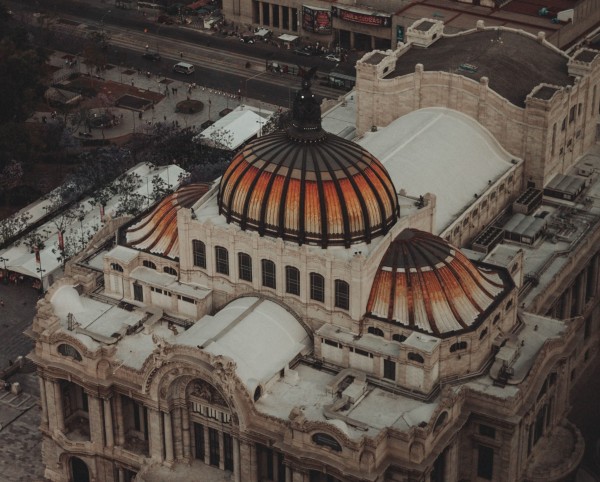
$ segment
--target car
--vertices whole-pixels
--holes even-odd
[[[244,43],[251,44],[255,43],[254,42],[254,38],[249,36],[242,36],[241,38],[240,36],[240,41]]]
[[[297,48],[293,51],[294,54],[302,56],[311,56],[312,54],[311,52],[305,49]]]
[[[325,58],[326,60],[339,63],[340,61],[341,63],[341,59],[337,56],[333,54],[328,54]]]
[[[155,62],[160,61],[161,59],[160,55],[157,53],[145,52],[142,56],[144,59]]]

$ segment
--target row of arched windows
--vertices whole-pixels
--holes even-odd
[[[157,268],[156,264],[154,262],[147,260],[143,260],[143,266],[151,269],[156,270]],[[177,276],[177,270],[169,266],[165,266],[163,269],[163,272],[175,276]]]
[[[285,266],[285,292],[293,295],[300,296],[301,290],[301,277],[300,272],[295,266]],[[261,280],[262,286],[273,289],[277,289],[276,265],[273,261],[266,259],[261,259]],[[310,281],[310,299],[321,302],[325,302],[325,280],[323,276],[314,272],[309,273]],[[253,268],[251,256],[247,253],[237,252],[238,262],[238,276],[240,280],[253,282]],[[335,307],[348,310],[350,296],[348,283],[342,280],[335,280],[334,286],[335,294]],[[215,246],[215,269],[217,273],[229,276],[230,272],[229,254],[227,249],[221,246]],[[192,240],[192,253],[194,266],[205,269],[207,268],[206,246],[202,241]]]

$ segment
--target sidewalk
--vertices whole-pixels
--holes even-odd
[[[178,80],[137,71],[126,67],[113,66],[101,73],[101,78],[92,81],[100,83],[100,92],[97,96],[98,102],[104,101],[102,106],[98,105],[95,110],[102,112],[108,109],[118,122],[116,126],[91,129],[91,136],[85,136],[83,126],[74,132],[74,137],[82,139],[100,139],[115,140],[133,133],[148,132],[155,123],[164,123],[183,128],[192,127],[202,130],[200,126],[209,120],[213,122],[220,118],[220,113],[226,109],[233,109],[241,105],[248,105],[275,112],[279,107],[251,99],[245,99],[232,92],[222,92],[197,85],[193,89],[191,84]],[[70,56],[61,52],[54,52],[48,62],[55,68],[54,79],[66,79],[74,72],[88,73],[86,65],[82,63],[75,69],[67,65],[64,60]],[[200,112],[189,114],[177,112],[177,104],[188,99],[202,102],[204,106]],[[124,94],[133,102],[126,107],[113,105],[117,100],[122,99]],[[49,112],[37,112],[31,120],[41,122],[44,115],[48,121],[51,117]]]

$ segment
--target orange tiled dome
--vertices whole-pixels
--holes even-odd
[[[444,239],[429,233],[413,229],[406,229],[392,242],[382,260],[372,286],[367,308],[368,315],[439,336],[466,330],[480,321],[486,312],[506,291],[509,285],[499,271],[476,266],[457,249],[448,244]]]
[[[229,222],[235,222],[245,229],[257,231],[261,234],[324,247],[331,245],[345,245],[370,240],[387,232],[397,219],[398,207],[396,191],[386,170],[377,159],[355,143],[325,132],[320,126],[320,109],[305,82],[295,99],[292,124],[286,129],[259,138],[249,144],[238,153],[221,179],[219,194],[219,209]]]
[[[127,229],[126,236],[127,245],[134,248],[166,256],[174,259],[179,256],[177,221],[177,210],[182,207],[190,207],[203,195],[209,190],[211,184],[203,183],[186,185],[163,199],[152,211],[142,218],[139,222]]]

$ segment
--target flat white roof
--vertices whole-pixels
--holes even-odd
[[[474,194],[481,195],[489,186],[489,181],[493,182],[515,166],[510,162],[514,157],[504,150],[491,134],[473,119],[459,112],[444,108],[426,108],[404,115],[376,132],[368,132],[357,142],[385,164],[398,192],[403,188],[408,196],[419,196],[429,192],[435,194],[437,198],[434,234],[438,234],[455,220],[474,201]]]
[[[222,147],[230,150],[234,150],[254,136],[260,135],[263,128],[267,121],[267,119],[250,109],[240,106],[222,118],[200,133],[194,140],[214,144],[218,147]],[[272,111],[263,111],[271,116]]]

